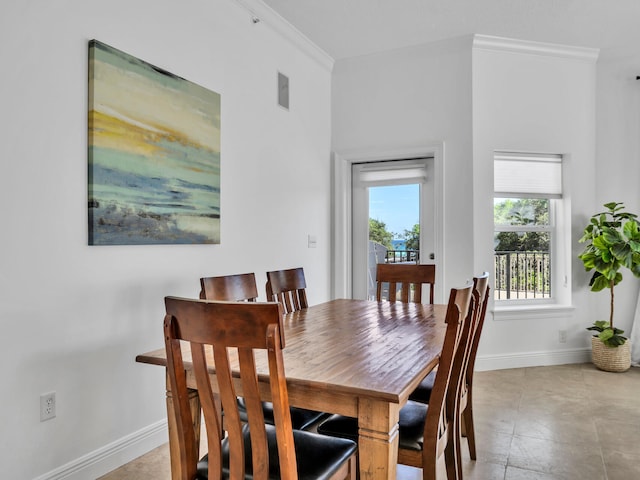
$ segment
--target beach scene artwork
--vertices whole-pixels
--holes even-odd
[[[88,183],[88,236],[90,245],[186,244],[220,244],[220,96],[221,95],[93,39],[89,44]]]

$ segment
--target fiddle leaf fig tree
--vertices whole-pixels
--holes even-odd
[[[625,212],[623,203],[612,202],[603,205],[607,210],[592,216],[589,225],[584,229],[583,236],[579,241],[586,244],[584,250],[579,256],[585,267],[586,271],[594,271],[590,281],[591,291],[597,292],[606,288],[610,289],[610,312],[609,321],[596,321],[593,326],[586,329],[599,332],[598,337],[608,346],[615,347],[624,344],[627,339],[622,336],[623,331],[613,327],[614,311],[614,287],[622,281],[623,277],[620,270],[624,267],[630,270],[635,277],[640,277],[640,231],[636,214]]]

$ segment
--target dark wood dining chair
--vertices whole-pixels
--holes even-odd
[[[266,294],[269,301],[278,301],[283,305],[284,313],[290,313],[308,307],[306,292],[306,283],[303,268],[294,268],[292,269],[280,270],[267,272]]]
[[[255,302],[258,295],[257,290],[257,286],[254,273],[232,275],[211,277],[205,277],[200,279],[201,289],[200,294],[200,298],[209,300],[220,301],[244,301]],[[323,418],[327,416],[325,413],[296,407],[291,407],[291,416],[294,429],[302,430],[311,427]],[[274,424],[274,414],[272,402],[264,402],[263,409],[264,418],[267,423]],[[238,398],[239,406],[242,418],[246,420],[245,402],[243,398]]]
[[[464,287],[451,290],[446,316],[446,331],[430,403],[426,404],[409,400],[399,413],[399,436],[398,463],[423,469],[423,480],[440,480],[446,475],[449,480],[458,479],[458,470],[456,452],[456,431],[458,420],[458,389],[462,372],[462,363],[455,361],[458,350],[466,348],[468,344],[469,325],[471,321],[474,304],[472,293],[472,283]],[[334,415],[318,426],[318,432],[327,435],[356,440],[358,436],[358,422],[356,418]]]
[[[299,267],[297,268],[273,271],[267,272],[266,292],[267,300],[279,302],[282,306],[285,314],[300,310],[308,307],[306,292],[306,282],[303,268]],[[328,416],[325,412],[303,409],[295,409],[299,411],[292,412],[292,415],[301,426],[306,421],[304,428],[309,428]]]
[[[200,279],[201,288],[200,295],[200,299],[205,299],[223,301],[246,301],[255,302],[258,296],[257,287],[254,273],[246,273],[244,274],[237,274],[224,276],[204,277]]]
[[[377,291],[376,296],[378,301],[388,300],[392,302],[400,301],[406,303],[413,302],[418,303],[422,303],[422,286],[426,284],[429,285],[429,303],[434,304],[435,272],[435,265],[431,264],[377,264],[376,271]],[[384,291],[383,284],[388,283],[388,298],[384,298]],[[398,289],[401,293],[398,299]]]
[[[331,438],[307,431],[297,431],[292,428],[283,356],[284,345],[282,307],[277,303],[239,302],[217,302],[165,297],[166,315],[164,321],[164,331],[168,374],[174,405],[175,421],[183,470],[180,475],[181,480],[192,480],[228,478],[232,480],[257,479],[355,479],[355,456],[357,449],[355,442],[343,439]],[[194,376],[196,381],[206,427],[208,453],[198,462],[198,449],[189,402],[181,342],[189,342]],[[268,382],[275,415],[275,425],[265,424],[255,359],[257,355],[265,355],[268,360]],[[246,401],[248,424],[242,423],[237,406],[237,381]],[[212,385],[217,385],[225,416],[226,435],[222,432],[218,410]],[[231,371],[235,360],[239,367],[239,376]],[[215,382],[210,378],[215,370]]]
[[[463,366],[459,395],[460,435],[466,436],[471,460],[477,460],[476,449],[472,394],[473,376],[477,352],[486,313],[490,291],[488,283],[489,275],[487,271],[473,279],[473,286],[474,310],[469,335],[469,345],[465,351],[461,351]],[[410,400],[428,404],[433,390],[437,370],[434,370],[427,376],[410,396]],[[461,467],[461,451],[457,450],[458,463]]]

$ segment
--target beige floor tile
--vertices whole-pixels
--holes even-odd
[[[640,403],[640,396],[633,402],[626,402],[622,403],[616,402],[602,402],[593,406],[593,415],[596,420],[597,425],[600,423],[604,424],[609,422],[618,423],[623,423],[635,426],[638,431],[640,431],[640,415],[638,403]]]
[[[595,421],[601,446],[603,453],[612,452],[624,453],[640,457],[640,427],[636,424],[625,422],[610,421],[602,419],[597,419]]]
[[[524,390],[520,384],[506,384],[502,385],[496,381],[493,385],[482,384],[482,388],[474,389],[474,404],[481,405],[487,405],[492,407],[509,408],[518,408]]]
[[[555,442],[548,440],[514,435],[509,455],[508,466],[549,474],[559,478],[576,479],[595,479],[605,478],[604,464],[599,446]]]
[[[99,480],[141,480],[145,479],[162,480],[171,480],[170,464],[168,444],[165,444],[140,457],[112,472],[98,479]]]
[[[572,443],[589,444],[597,446],[599,440],[595,422],[591,415],[575,415],[571,414],[550,416],[546,414],[538,412],[521,412],[516,422],[515,435],[524,436],[564,443]]]
[[[559,365],[555,366],[531,367],[524,370],[524,382],[529,385],[533,382],[540,382],[540,385],[547,385],[552,388],[557,386],[559,384],[564,384],[568,382],[580,383],[584,383],[584,376],[581,368],[575,368],[574,365]]]
[[[586,392],[583,394],[571,393],[558,389],[558,391],[528,390],[524,391],[522,397],[519,408],[520,412],[534,412],[539,414],[552,415],[587,415],[592,413],[591,405],[589,401],[589,397]]]
[[[508,460],[508,455],[512,439],[512,435],[498,432],[485,432],[482,430],[476,433],[476,439],[477,461],[484,463],[488,463],[506,465]],[[461,445],[463,462],[473,462],[470,460],[468,446],[466,439],[463,439]]]
[[[508,466],[506,470],[505,480],[575,480],[561,475],[555,475],[551,473],[544,473],[531,470],[522,469]]]
[[[489,433],[500,433],[513,434],[518,414],[517,408],[492,406],[487,404],[482,404],[475,402],[473,409],[475,420],[475,430],[480,433],[475,434],[485,435]]]
[[[505,477],[506,464],[502,464],[492,463],[480,460],[473,462],[470,461],[464,462],[463,475],[464,480],[503,480]]]
[[[511,369],[494,370],[475,372],[474,374],[474,378],[481,378],[485,383],[492,379],[502,382],[515,383],[520,382],[524,379],[525,373],[525,369],[521,368],[515,368]]]
[[[398,465],[397,470],[397,480],[422,480],[422,470],[417,468],[412,467],[403,465]]]
[[[583,371],[586,385],[596,387],[594,393],[617,395],[621,393],[616,389],[629,390],[637,395],[640,395],[640,368],[634,367],[625,372],[619,373],[605,372],[597,369],[591,364],[585,364]]]
[[[608,478],[607,480],[623,480],[640,479],[640,449],[636,448],[635,454],[631,454],[618,451],[605,451],[604,454],[605,467],[607,472]]]

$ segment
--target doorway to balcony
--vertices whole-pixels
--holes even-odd
[[[366,276],[368,249],[368,235],[365,234],[364,247],[353,242],[354,230],[352,199],[352,165],[357,164],[423,158],[431,159],[428,174],[429,189],[432,190],[433,201],[429,208],[433,216],[432,229],[433,247],[426,247],[424,239],[420,245],[420,254],[426,261],[437,264],[435,296],[436,303],[442,303],[446,301],[443,287],[446,283],[446,269],[443,264],[444,254],[444,142],[437,142],[415,147],[403,147],[384,149],[355,149],[333,152],[332,184],[333,196],[332,209],[333,233],[332,250],[332,298],[367,298],[366,281],[361,281],[360,292],[355,288],[353,279],[356,275],[354,256],[365,253],[364,271]],[[425,232],[427,223],[421,219],[421,230]],[[429,259],[431,251],[435,253],[433,261]],[[364,216],[367,226],[368,215]]]
[[[352,163],[352,258],[353,298],[374,299],[376,288],[376,264],[381,263],[435,263],[434,234],[435,205],[434,193],[433,156],[409,159]]]

